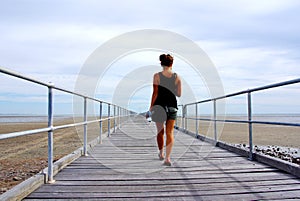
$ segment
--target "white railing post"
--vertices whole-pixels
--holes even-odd
[[[55,181],[53,178],[53,128],[53,90],[53,85],[49,85],[51,86],[48,86],[48,127],[51,128],[48,132],[48,181],[46,182],[50,183],[54,183]]]
[[[196,102],[195,106],[196,120],[195,125],[196,123],[195,127],[196,131],[196,136],[197,138],[199,134],[198,127],[198,105]]]
[[[110,137],[110,104],[108,104],[108,137]]]
[[[123,108],[119,107],[119,128],[121,128],[122,120],[122,109]]]
[[[249,135],[249,160],[253,160],[253,146],[252,131],[252,109],[251,96],[251,92],[248,92],[248,119]]]
[[[85,156],[87,156],[87,99],[88,98],[84,97],[84,139],[83,154]]]
[[[99,143],[102,144],[102,125],[103,127],[102,122],[102,108],[103,110],[102,106],[102,102],[100,102],[99,119],[100,117],[99,127],[100,125],[99,138]]]
[[[120,130],[121,126],[121,109],[119,105],[118,107],[118,127]]]
[[[181,124],[183,131],[184,129],[184,105],[182,105],[181,108]]]
[[[184,108],[184,131],[187,132],[188,128],[187,122],[188,124],[187,120],[188,122],[187,117],[187,105],[185,105]]]
[[[217,137],[218,137],[217,134],[217,112],[216,99],[214,99],[213,102],[213,108],[214,122],[214,137],[215,143],[216,145],[218,140]]]
[[[114,112],[113,110],[114,115],[113,113],[114,119],[114,126],[113,133],[117,132],[116,131],[116,105],[113,106]]]

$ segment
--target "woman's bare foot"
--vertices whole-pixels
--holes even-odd
[[[164,160],[164,155],[162,150],[161,149],[158,155],[159,159],[160,160]]]
[[[163,164],[163,165],[167,166],[171,166],[172,165],[170,160],[165,160]]]
[[[160,160],[164,160],[164,156],[159,153],[158,155],[159,159]]]

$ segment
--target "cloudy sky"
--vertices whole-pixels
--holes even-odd
[[[146,29],[165,30],[179,34],[195,42],[208,56],[214,64],[222,82],[225,93],[231,93],[251,88],[288,80],[300,77],[299,65],[300,61],[300,2],[296,0],[254,0],[250,1],[242,0],[188,0],[184,1],[174,0],[170,1],[136,0],[121,1],[73,0],[5,0],[0,2],[0,66],[46,82],[53,82],[56,86],[74,90],[77,79],[83,65],[90,55],[100,46],[106,42],[124,33]],[[0,95],[1,109],[0,113],[31,113],[45,111],[46,89],[0,75],[1,81]],[[263,108],[267,108],[265,112],[283,112],[287,113],[295,112],[294,106],[298,106],[296,92],[299,92],[299,87],[291,87],[280,90],[274,90],[264,96],[257,95],[257,111]],[[134,79],[126,76],[126,72],[108,72],[98,84],[95,96],[106,101],[113,101],[111,93],[122,79]],[[158,65],[158,52],[150,52],[139,55],[137,62],[131,58],[124,58],[113,65],[116,68],[124,68],[136,62],[139,66]],[[136,91],[134,97],[130,100],[133,105],[137,100],[138,106],[130,108],[142,111],[147,110],[150,99],[151,87],[147,82],[144,87]],[[182,72],[182,77],[193,89],[197,100],[209,97],[209,92],[200,90],[206,83],[191,82],[193,76]],[[234,104],[228,107],[229,112],[237,112],[239,100],[228,100]],[[68,102],[71,97],[66,98],[58,93],[56,101],[60,103]],[[184,62],[178,59],[176,65],[184,65]],[[57,106],[58,111],[66,106]],[[144,58],[144,62],[140,62],[140,57]]]

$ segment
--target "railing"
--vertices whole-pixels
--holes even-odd
[[[35,134],[43,132],[48,132],[48,175],[47,179],[48,183],[53,183],[53,165],[53,131],[77,126],[83,126],[83,149],[82,154],[87,156],[87,125],[93,123],[99,122],[100,130],[99,137],[99,141],[101,144],[102,140],[103,121],[107,121],[108,125],[108,137],[110,136],[111,120],[113,120],[113,132],[115,132],[117,126],[116,122],[117,118],[120,126],[121,120],[120,122],[121,117],[127,116],[132,114],[132,112],[126,109],[119,106],[90,97],[74,92],[61,88],[57,87],[50,83],[45,83],[38,80],[27,77],[3,68],[0,68],[1,73],[34,83],[48,88],[48,127],[44,128],[23,131],[8,133],[0,134],[0,140],[16,137]],[[83,108],[84,112],[83,117],[83,121],[71,124],[67,124],[56,126],[53,125],[53,90],[57,90],[69,94],[83,98]],[[88,121],[87,106],[87,100],[90,100],[99,103],[99,119]],[[103,119],[104,104],[107,105],[107,117]],[[110,109],[113,108],[113,111]]]
[[[265,124],[274,125],[289,126],[300,127],[299,123],[274,122],[270,121],[256,121],[252,120],[252,93],[255,92],[262,91],[268,89],[274,88],[300,83],[300,78],[292,80],[278,83],[256,88],[246,90],[214,98],[187,104],[181,105],[182,109],[182,126],[183,130],[188,131],[188,126],[187,119],[195,120],[195,124],[196,136],[199,136],[198,130],[199,128],[198,121],[206,121],[213,122],[214,126],[213,125],[214,137],[214,143],[217,144],[218,140],[217,126],[217,122],[234,123],[239,123],[248,124],[249,149],[249,160],[253,160],[253,145],[252,124]],[[247,94],[247,114],[248,120],[235,120],[217,119],[217,100],[222,100],[230,97],[234,97],[243,94]],[[213,105],[213,118],[199,118],[200,115],[198,109],[199,104],[207,103],[212,101]],[[195,106],[195,117],[187,117],[187,108],[191,106]]]

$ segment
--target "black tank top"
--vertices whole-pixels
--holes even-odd
[[[160,79],[160,83],[158,87],[158,95],[154,105],[159,105],[163,107],[173,107],[177,108],[176,91],[175,81],[177,76],[176,73],[173,73],[172,77],[169,78],[164,76],[161,71],[159,74]]]

